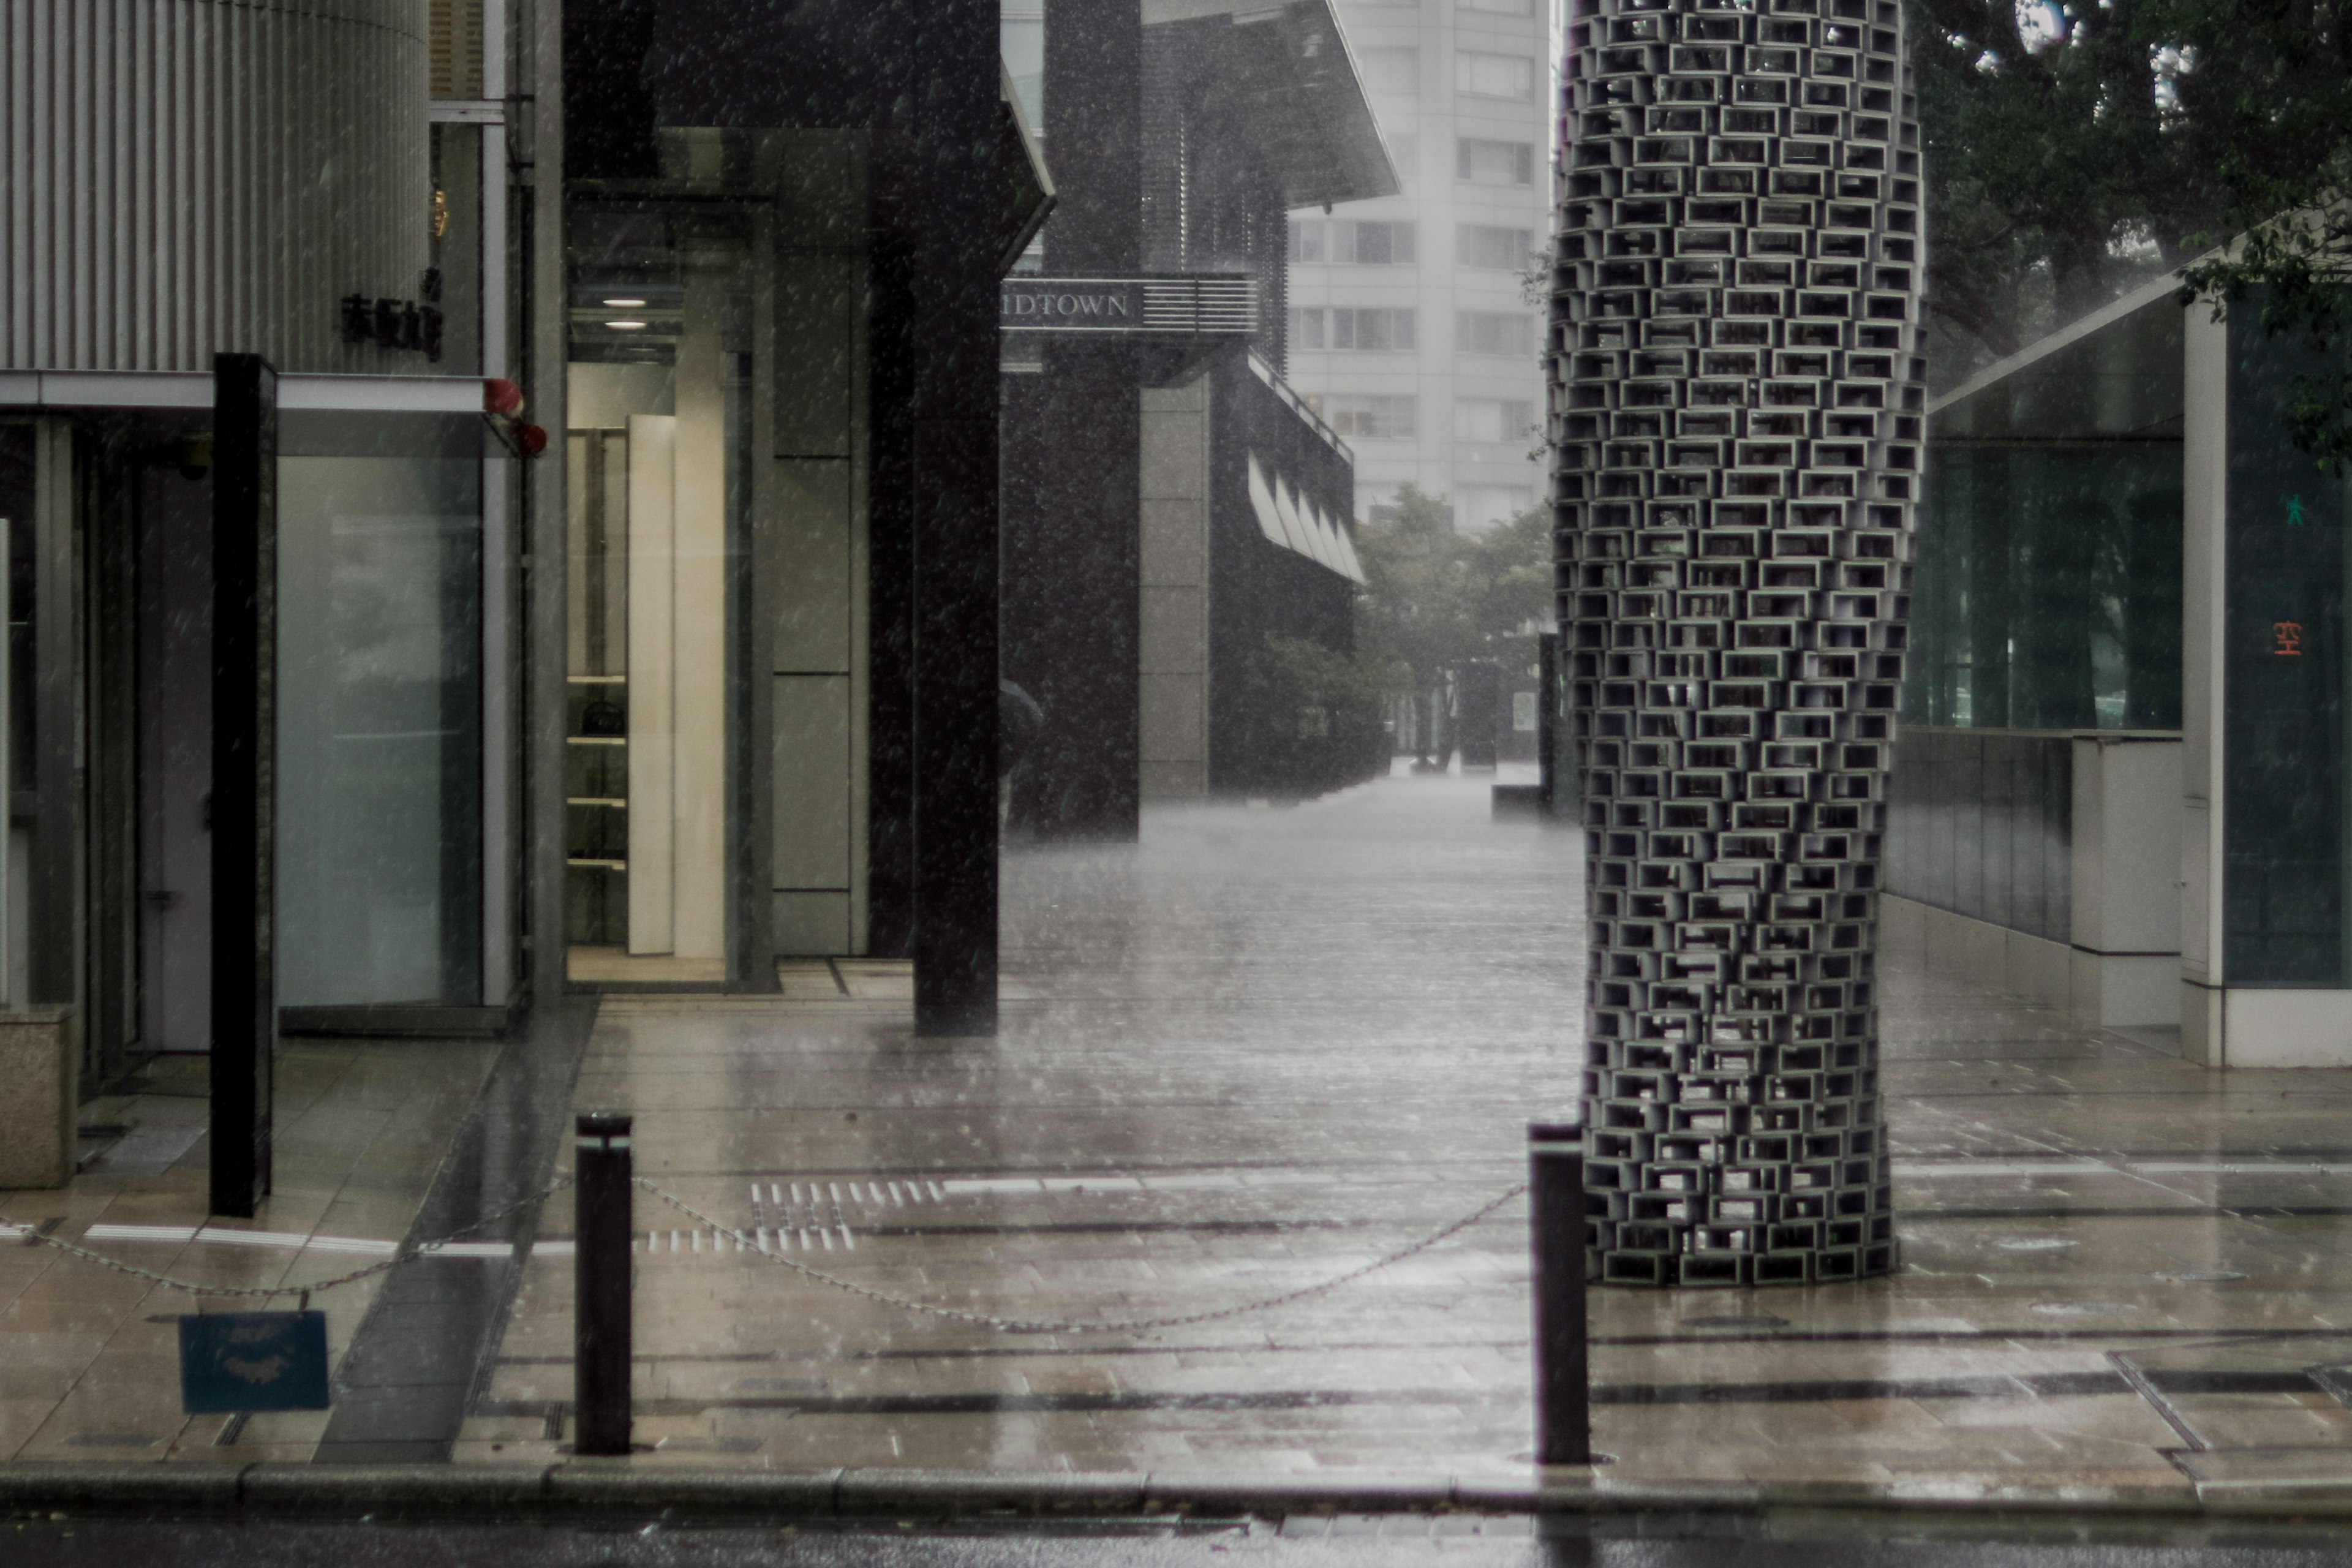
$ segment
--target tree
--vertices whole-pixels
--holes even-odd
[[[2352,9],[2329,0],[2249,0],[2231,5],[2210,0],[2198,13],[2191,47],[2200,68],[2183,78],[2184,89],[2203,109],[2200,125],[2222,195],[2221,234],[2242,237],[2227,252],[2186,269],[2186,294],[2222,309],[2254,298],[2267,335],[2299,335],[2327,367],[2293,379],[2286,423],[2298,446],[2333,475],[2352,459]],[[2261,47],[2242,47],[2241,35],[2259,37]]]
[[[2211,199],[2180,138],[2168,134],[2165,107],[2177,62],[2153,41],[2164,29],[2157,16],[2179,0],[2104,0],[2089,5],[1988,0],[1915,0],[1921,131],[1928,204],[1927,298],[1938,336],[1938,380],[1948,383],[2102,303],[2123,287],[2179,260],[2210,216]]]
[[[1937,381],[1947,385],[2119,293],[2283,213],[2316,205],[2341,182],[2352,101],[2345,0],[1912,0],[1919,42],[1916,59],[1930,242],[1927,283]],[[2347,313],[2328,278],[2342,235],[2253,247],[2221,270],[2192,269],[2190,285],[2210,299],[2242,298],[2248,289],[2268,287],[2264,321],[2279,331],[2316,329],[2334,342]]]
[[[1510,668],[1533,663],[1535,630],[1551,612],[1551,539],[1549,510],[1538,505],[1481,534],[1457,533],[1445,501],[1409,484],[1401,488],[1390,520],[1360,526],[1355,542],[1368,581],[1357,602],[1357,658],[1388,673],[1388,691],[1428,703],[1438,700],[1448,673],[1473,659],[1495,659]]]

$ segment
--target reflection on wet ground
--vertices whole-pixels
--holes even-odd
[[[2315,1550],[2313,1532],[2273,1542],[2167,1547],[2139,1544],[1878,1542],[1839,1539],[1804,1522],[1650,1518],[1640,1522],[1457,1515],[1294,1517],[1276,1521],[1234,1520],[910,1529],[877,1521],[846,1527],[711,1528],[670,1519],[646,1527],[633,1521],[571,1528],[256,1521],[226,1524],[95,1522],[0,1524],[15,1568],[61,1568],[165,1561],[180,1568],[307,1568],[319,1563],[429,1563],[445,1568],[729,1568],[740,1563],[826,1568],[1182,1568],[1234,1562],[1235,1555],[1301,1568],[1402,1568],[1437,1561],[1454,1568],[2310,1568],[2341,1559]]]
[[[1525,1123],[1573,1107],[1582,996],[1579,834],[1489,819],[1484,780],[1398,778],[1290,811],[1218,806],[1154,811],[1141,846],[1029,848],[1006,861],[1006,1024],[994,1042],[919,1042],[880,985],[801,988],[807,1002],[606,1000],[581,1079],[579,1107],[635,1110],[641,1170],[704,1214],[764,1235],[771,1248],[880,1290],[1002,1318],[1088,1321],[1206,1313],[1339,1274],[1473,1209],[1519,1179]],[[2168,1490],[2291,1470],[2316,1483],[2352,1481],[2350,1340],[2352,1275],[2335,1257],[2352,1203],[2352,1135],[2338,1130],[2352,1075],[2204,1073],[2141,1041],[1963,991],[1888,953],[1885,1066],[1906,1268],[1870,1285],[1709,1293],[1594,1292],[1596,1431],[1612,1482],[1690,1479]],[[1524,1473],[1529,1443],[1524,1205],[1341,1291],[1266,1311],[1139,1332],[1019,1334],[877,1305],[796,1277],[649,1199],[638,1286],[642,1462],[1020,1469]],[[533,1263],[491,1385],[457,1452],[483,1459],[553,1453],[569,1389],[568,1262]]]
[[[1341,1290],[1233,1317],[1205,1315],[1341,1275],[1478,1208],[1521,1179],[1525,1124],[1574,1107],[1582,991],[1579,834],[1489,817],[1486,780],[1399,777],[1290,810],[1215,805],[1150,812],[1142,845],[1025,847],[1006,858],[1004,1028],[995,1040],[915,1039],[903,971],[877,963],[789,965],[780,998],[604,997],[576,1085],[575,1108],[635,1112],[638,1169],[692,1208],[788,1258],[889,1294],[1000,1319],[1202,1319],[1123,1332],[1019,1332],[876,1303],[796,1274],[648,1195],[637,1208],[638,1466],[1527,1476],[1530,1438],[1524,1203]],[[2346,1072],[2207,1073],[2167,1053],[2165,1037],[2086,1030],[2055,1012],[1968,993],[1898,945],[1885,955],[1885,1068],[1905,1269],[1868,1284],[1697,1293],[1593,1292],[1599,1485],[1673,1481],[1842,1482],[1914,1491],[2223,1496],[2352,1486],[2352,1148]],[[41,1251],[0,1247],[9,1453],[70,1458],[64,1445],[119,1428],[156,1437],[107,1459],[248,1458],[175,1415],[159,1350],[140,1412],[74,1407],[28,1370],[180,1303]],[[453,1457],[504,1466],[559,1457],[569,1420],[572,1257],[554,1205]],[[408,1190],[371,1227],[322,1212],[295,1224],[347,1240],[400,1236],[417,1198]],[[189,1266],[252,1268],[263,1253],[193,1242],[167,1256]],[[271,1458],[299,1458],[300,1430],[255,1420]],[[74,1235],[112,1213],[77,1196],[63,1211]],[[471,1092],[483,1066],[404,1091]],[[441,1156],[413,1136],[413,1188]]]

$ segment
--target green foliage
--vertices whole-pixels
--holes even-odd
[[[1483,533],[1457,533],[1444,502],[1408,484],[1400,489],[1392,520],[1360,526],[1355,542],[1369,582],[1357,602],[1357,643],[1364,657],[1387,668],[1409,670],[1411,689],[1425,689],[1445,669],[1475,659],[1496,658],[1515,668],[1534,662],[1534,626],[1551,614],[1551,543],[1548,509],[1535,507]]]
[[[2352,173],[2352,159],[2339,153],[2326,192],[2315,194],[2311,203],[2252,229],[2229,253],[2189,268],[2184,273],[2185,297],[2211,300],[2217,319],[2226,307],[2258,298],[2260,321],[2269,336],[2297,335],[2312,351],[2334,362],[2323,372],[2297,375],[2292,379],[2285,423],[2297,446],[2313,456],[2322,472],[2339,475],[2352,468],[2352,367],[2346,350],[2352,345],[2352,216],[2333,194]]]
[[[2173,93],[2176,60],[2162,47],[2163,14],[2181,0],[2102,0],[2089,5],[2019,4],[2017,0],[1914,0],[1920,118],[1928,199],[1928,305],[1937,327],[1938,379],[1948,383],[2101,303],[2123,287],[2182,258],[2190,235],[2210,218],[2210,191],[2183,139],[2171,134],[2163,105]]]
[[[1944,384],[2095,308],[2123,289],[2283,214],[2321,205],[2343,183],[2352,118],[2352,0],[1910,0],[1918,33],[1919,102],[1927,184],[1932,349]],[[2324,349],[2342,342],[2343,233],[2249,247],[2239,258],[2191,270],[2191,286],[2207,299],[2228,300],[2265,288],[2264,321],[2273,331],[2300,331]],[[2309,385],[2296,426],[2322,451],[2344,447],[2352,388],[2338,380]]]
[[[1343,653],[1311,640],[1268,634],[1267,642],[1275,668],[1300,710],[1318,710],[1332,715],[1377,716],[1388,699],[1410,689],[1410,673],[1404,668],[1365,652]]]

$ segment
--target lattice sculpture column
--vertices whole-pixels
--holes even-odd
[[[1877,1062],[1874,958],[1885,787],[1902,665],[1925,403],[1918,317],[1922,235],[1916,107],[1897,0],[1580,0],[1570,33],[1552,322],[1551,404],[1562,658],[1589,842],[1588,1181],[1600,1279],[1625,1284],[1736,1285],[1855,1279],[1895,1266]]]

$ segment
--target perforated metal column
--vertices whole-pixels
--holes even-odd
[[[1921,438],[1919,152],[1901,6],[1893,0],[1579,0],[1570,29],[1551,342],[1558,573],[1568,702],[1587,831],[1591,957],[1585,1096],[1591,1243],[1605,1282],[1710,1286],[1834,1280],[1883,1273],[1895,1266],[1877,1063],[1874,958],[1885,783],[1902,667]]]

